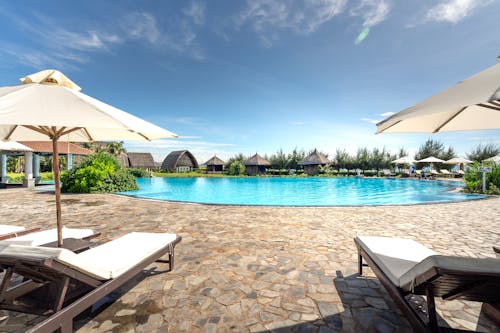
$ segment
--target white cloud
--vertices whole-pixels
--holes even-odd
[[[310,0],[303,2],[298,2],[291,0],[280,1],[278,0],[247,0],[247,6],[233,19],[237,29],[243,26],[249,26],[254,32],[258,34],[262,42],[266,47],[270,47],[278,38],[279,32],[283,31],[290,30],[298,34],[307,35],[317,30],[320,26],[329,21],[344,10],[347,0]]]
[[[151,12],[132,12],[105,22],[78,21],[71,25],[65,24],[64,20],[35,13],[25,13],[21,14],[9,12],[0,7],[0,17],[7,19],[21,32],[25,33],[26,38],[31,40],[31,47],[20,47],[14,42],[1,42],[0,54],[4,54],[14,61],[39,69],[47,67],[54,67],[62,69],[70,68],[74,69],[76,64],[91,61],[91,54],[95,52],[111,52],[116,45],[135,42],[143,42],[160,51],[165,51],[187,56],[193,59],[202,60],[204,56],[196,40],[193,24],[200,24],[204,16],[204,6],[195,2],[182,13],[176,16],[172,14],[171,23],[172,29],[164,32]]]
[[[198,1],[195,1],[191,2],[190,6],[184,9],[183,12],[186,16],[191,17],[194,23],[198,25],[203,25],[205,22],[205,13],[206,7],[205,3],[202,3]]]
[[[379,120],[377,120],[369,118],[361,118],[362,121],[364,121],[374,124],[376,124],[381,121]]]
[[[395,114],[395,112],[386,112],[379,115],[383,117],[388,117]]]
[[[358,6],[355,7],[350,10],[350,15],[359,17],[358,16],[363,18],[363,28],[370,28],[386,20],[390,12],[390,7],[389,3],[385,0],[361,0]]]
[[[301,121],[294,121],[290,122],[290,124],[296,126],[300,126],[305,125],[305,123]]]
[[[489,4],[493,1],[485,0],[445,0],[447,1],[442,1],[427,11],[426,18],[427,21],[458,23],[460,21],[471,14],[477,7],[484,6]]]

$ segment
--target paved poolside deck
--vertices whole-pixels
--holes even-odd
[[[79,319],[76,323],[79,332],[319,332],[411,332],[410,326],[376,278],[356,276],[357,258],[353,238],[357,235],[375,235],[412,238],[442,254],[484,257],[496,257],[490,246],[500,244],[500,198],[456,203],[409,206],[373,207],[307,208],[215,206],[148,201],[115,195],[63,195],[63,221],[66,226],[91,228],[103,234],[97,241],[107,241],[131,231],[172,232],[182,235],[183,240],[176,248],[176,269],[172,272],[155,275],[142,274],[125,286],[114,298],[115,302],[90,316]],[[55,226],[54,194],[20,189],[0,190],[0,223],[50,228]],[[481,313],[479,303],[458,301],[442,302],[437,301],[439,315],[452,327],[490,332],[500,331],[496,326]],[[0,311],[0,332],[21,332],[38,321],[37,317]],[[151,267],[165,268],[160,264]]]

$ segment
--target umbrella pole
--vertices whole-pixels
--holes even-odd
[[[60,173],[58,157],[59,158],[57,143],[58,139],[57,137],[52,137],[53,153],[53,166],[55,189],[56,212],[57,222],[57,229],[58,247],[63,247],[62,229],[61,206]]]

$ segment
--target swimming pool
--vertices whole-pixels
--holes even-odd
[[[140,190],[123,192],[121,194],[137,197],[162,200],[217,204],[245,205],[288,206],[338,206],[361,205],[391,205],[412,204],[434,202],[449,202],[481,198],[485,196],[478,195],[448,192],[463,185],[456,182],[436,181],[409,179],[340,177],[334,178],[309,177],[305,178],[255,177],[242,177],[212,178],[194,177],[192,178],[137,178]]]

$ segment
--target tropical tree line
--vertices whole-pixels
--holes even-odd
[[[337,149],[332,157],[329,154],[322,152],[331,162],[328,167],[338,169],[350,169],[373,170],[390,169],[396,166],[390,162],[401,157],[408,156],[408,151],[403,147],[399,149],[397,153],[392,153],[384,147],[382,149],[376,148],[370,149],[366,147],[362,147],[357,149],[356,153],[350,154],[346,149]],[[264,154],[263,158],[269,161],[272,169],[301,169],[299,162],[312,152],[295,148],[291,153],[285,153],[282,148],[270,155]],[[414,160],[420,160],[432,156],[444,160],[448,160],[457,156],[455,149],[450,146],[446,147],[442,142],[433,139],[429,139],[421,145],[414,156]],[[466,158],[470,160],[480,162],[486,159],[500,154],[500,146],[495,144],[480,144],[466,154]],[[226,164],[227,168],[243,165],[244,161],[249,157],[242,153],[238,153],[230,158]],[[453,167],[453,165],[441,164],[437,163],[434,167],[442,169],[447,169]],[[423,164],[417,163],[417,169],[428,164]]]

